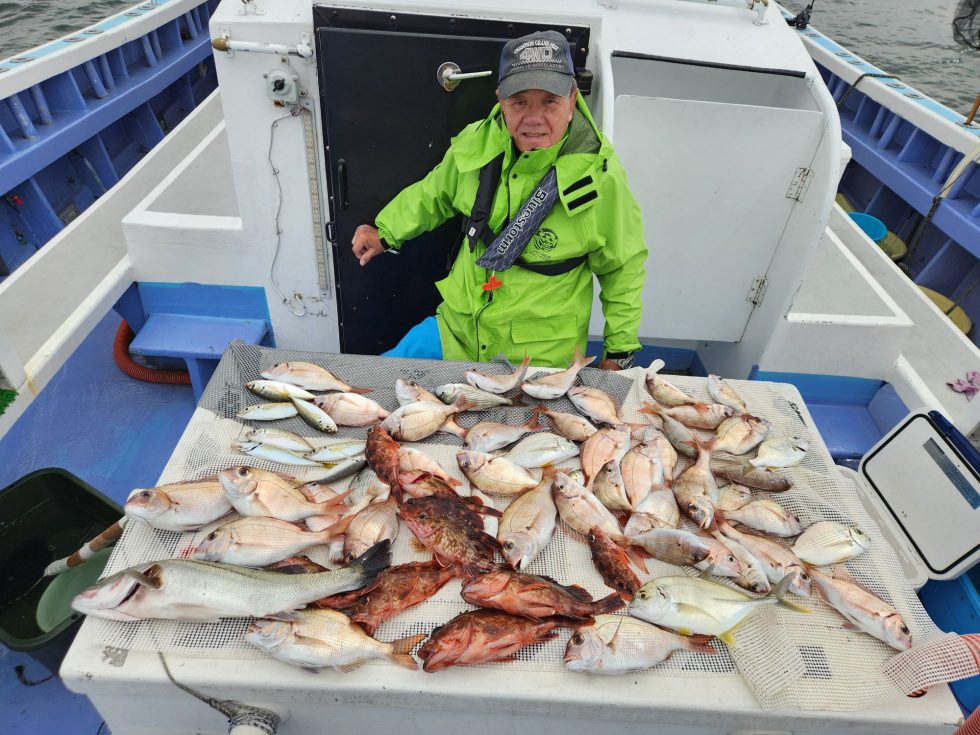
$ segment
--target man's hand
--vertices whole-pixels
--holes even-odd
[[[365,266],[374,256],[384,252],[384,247],[380,239],[378,228],[368,225],[361,225],[355,231],[352,241],[352,248],[354,256],[358,259],[361,266]]]
[[[604,370],[617,371],[621,370],[620,366],[613,360],[607,358],[601,362],[598,366],[598,368]]]

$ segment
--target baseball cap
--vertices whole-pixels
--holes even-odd
[[[556,31],[545,31],[531,34],[509,41],[502,49],[498,79],[498,86],[501,98],[505,99],[516,93],[532,89],[544,90],[556,95],[565,96],[571,93],[575,80],[571,52],[568,42],[562,34]]]

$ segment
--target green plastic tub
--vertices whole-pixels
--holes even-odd
[[[55,674],[81,622],[81,616],[70,608],[70,603],[75,594],[95,582],[102,572],[109,557],[109,549],[99,552],[84,564],[55,577],[42,578],[43,571],[50,562],[70,555],[122,516],[123,508],[69,472],[59,468],[45,468],[27,475],[0,492],[0,643],[12,650],[28,653]]]

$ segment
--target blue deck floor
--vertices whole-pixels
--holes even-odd
[[[167,386],[139,382],[120,372],[112,357],[112,344],[120,319],[112,311],[95,328],[0,443],[0,488],[37,469],[54,466],[66,469],[121,504],[134,487],[154,485],[195,408],[190,386]],[[29,683],[46,678],[49,672],[26,654],[11,652],[0,659],[0,733],[96,735],[103,720],[85,697],[69,693],[57,677],[30,687],[19,680],[16,667],[23,666],[23,676]]]

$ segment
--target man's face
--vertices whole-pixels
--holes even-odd
[[[523,152],[550,147],[558,142],[565,133],[574,111],[577,89],[573,89],[567,97],[558,96],[544,90],[528,90],[517,93],[501,101],[499,91],[497,94],[508,130],[518,150]]]

